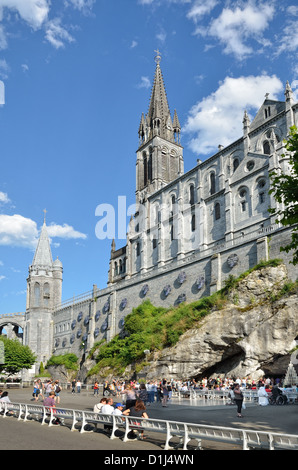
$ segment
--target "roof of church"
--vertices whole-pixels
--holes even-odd
[[[148,114],[149,121],[150,123],[151,119],[159,118],[165,123],[170,113],[165,87],[161,70],[159,62],[157,63],[151,97]]]
[[[45,221],[42,227],[40,236],[35,253],[33,261],[32,266],[47,266],[52,267],[53,262],[49,239],[48,236],[47,229]]]

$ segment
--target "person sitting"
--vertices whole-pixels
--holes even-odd
[[[114,415],[118,415],[118,416],[122,415],[123,408],[123,404],[121,403],[116,403],[114,411],[111,413]]]
[[[11,402],[8,396],[8,392],[6,391],[4,391],[1,395],[0,401],[2,402],[11,403]]]
[[[100,402],[94,405],[93,412],[95,412],[100,413],[102,408],[107,402],[107,398],[103,397],[100,401]]]
[[[121,413],[125,416],[130,416],[138,418],[144,418],[148,419],[149,418],[146,412],[146,407],[143,401],[138,399],[137,398],[136,403],[136,404],[129,409],[127,409]],[[141,430],[141,434],[140,439],[143,440],[144,438],[144,430]],[[141,423],[136,422],[135,425],[137,426],[141,425]]]
[[[102,405],[100,413],[103,414],[110,415],[113,413],[114,409],[113,404],[113,400],[112,398],[108,398],[106,402],[107,403]],[[110,432],[111,432],[112,428],[113,427],[109,424],[104,424],[104,429]]]

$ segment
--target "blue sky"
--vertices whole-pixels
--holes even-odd
[[[111,239],[98,240],[95,230],[99,217],[94,214],[99,204],[112,204],[118,218],[118,196],[126,196],[127,207],[135,202],[135,166],[139,124],[142,112],[147,113],[155,68],[154,51],[159,49],[162,56],[161,65],[171,112],[177,111],[182,128],[182,141],[186,171],[195,166],[197,158],[204,159],[216,152],[219,144],[226,145],[241,137],[244,109],[253,118],[268,92],[271,99],[284,100],[284,90],[287,79],[298,96],[298,8],[294,0],[264,1],[137,0],[0,0],[0,140],[0,313],[24,312],[26,304],[26,280],[46,208],[46,217],[54,259],[58,256],[64,267],[63,300],[92,289],[92,284],[106,287]],[[125,240],[118,237],[116,224],[116,247],[124,246]],[[120,215],[129,222],[123,210]]]

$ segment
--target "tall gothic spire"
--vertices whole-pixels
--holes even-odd
[[[33,261],[32,266],[37,266],[52,267],[53,262],[49,239],[48,236],[45,217],[44,218],[44,222],[42,227],[40,236],[35,253]]]
[[[159,136],[171,141],[175,141],[177,137],[177,133],[180,132],[180,125],[176,110],[174,115],[175,127],[173,124],[169,107],[162,73],[160,65],[161,56],[159,51],[155,51],[157,54],[155,58],[156,68],[148,112],[146,116],[142,115],[139,130],[140,145],[155,136]]]

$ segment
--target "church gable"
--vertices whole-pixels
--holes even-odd
[[[276,116],[280,113],[284,111],[285,111],[285,102],[276,101],[272,100],[266,99],[260,108],[250,126],[250,131],[254,130],[268,120]]]
[[[231,185],[238,182],[240,180],[250,178],[252,174],[261,170],[265,168],[268,164],[268,157],[264,155],[256,154],[258,153],[249,152],[246,157],[242,160],[232,176],[230,181]]]

